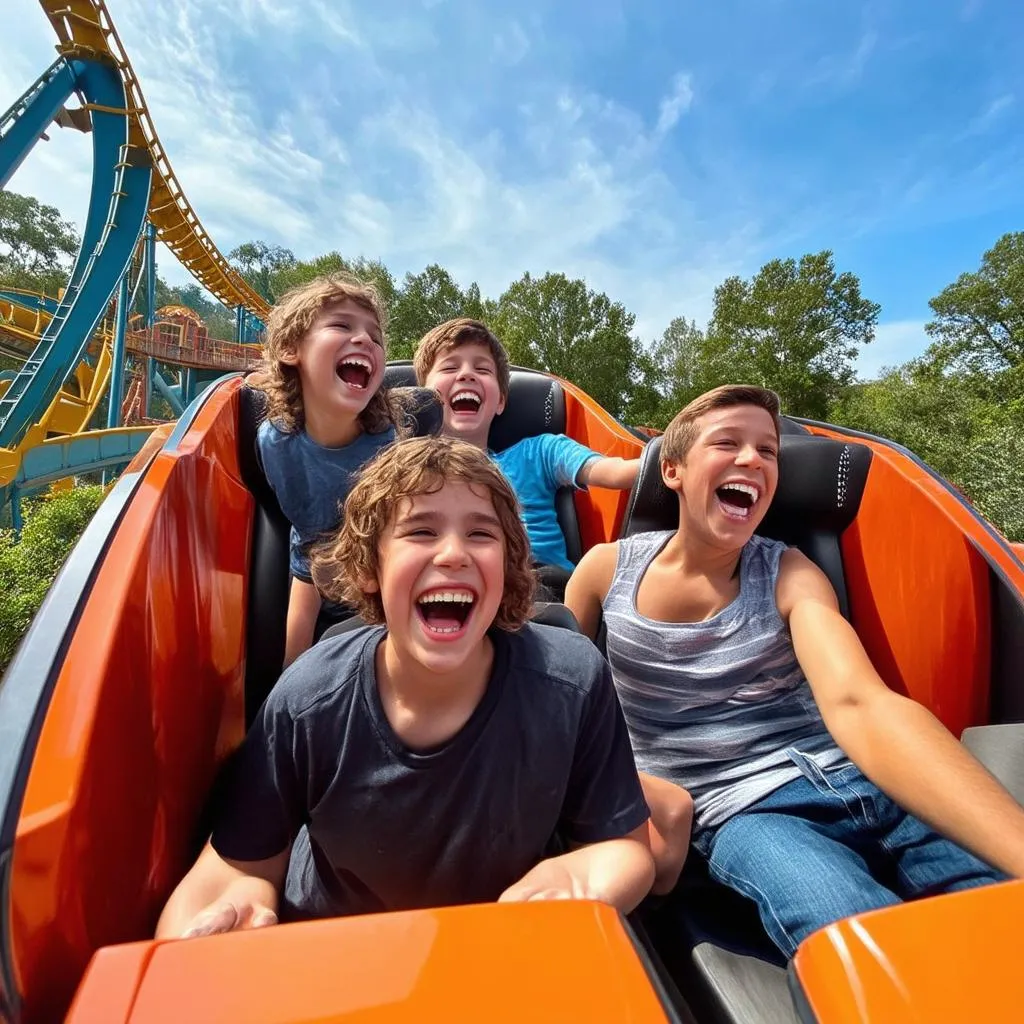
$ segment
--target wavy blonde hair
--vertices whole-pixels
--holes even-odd
[[[271,310],[267,320],[263,352],[263,366],[247,378],[247,383],[265,393],[268,404],[268,417],[290,432],[303,429],[305,421],[301,383],[297,368],[282,362],[282,356],[294,354],[324,308],[346,300],[354,302],[376,318],[381,331],[382,348],[386,358],[386,311],[379,293],[373,285],[345,272],[340,272],[320,277],[287,291]],[[400,405],[383,385],[371,398],[358,419],[367,433],[380,433],[392,425],[398,426],[402,418]]]
[[[393,522],[401,501],[420,495],[438,492],[446,483],[460,482],[488,491],[504,535],[504,590],[494,624],[505,630],[517,630],[529,618],[537,581],[531,565],[530,547],[516,495],[505,477],[481,449],[462,441],[441,437],[403,439],[385,447],[366,467],[345,502],[343,523],[335,537],[314,547],[311,556],[311,573],[318,590],[331,599],[352,604],[367,623],[382,623],[386,617],[379,592],[367,593],[363,588],[366,582],[380,580],[380,542],[385,529]]]

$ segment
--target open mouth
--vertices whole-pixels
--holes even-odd
[[[427,592],[418,598],[416,603],[418,614],[429,633],[439,636],[453,636],[460,633],[466,626],[475,604],[475,596],[471,591],[464,589],[455,590],[438,590]]]
[[[463,390],[457,392],[450,398],[449,404],[454,413],[471,414],[476,413],[479,409],[481,405],[481,398],[476,394],[470,391]]]
[[[368,387],[373,370],[372,364],[368,359],[358,356],[347,356],[336,367],[336,374],[343,382],[352,387],[363,391]]]
[[[716,494],[723,512],[730,518],[742,521],[748,518],[752,509],[759,497],[758,489],[752,485],[741,483],[728,483],[716,489]]]

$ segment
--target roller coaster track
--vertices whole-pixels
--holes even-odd
[[[269,311],[266,301],[251,288],[218,250],[189,203],[158,138],[138,81],[103,0],[39,0],[59,40],[58,52],[68,59],[85,58],[113,61],[122,78],[128,100],[129,144],[147,149],[154,167],[148,214],[160,240],[209,292],[229,307],[242,306],[263,321]]]

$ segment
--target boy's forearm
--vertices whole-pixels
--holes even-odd
[[[178,887],[172,895],[160,916],[155,934],[156,939],[179,938],[199,913],[214,903],[232,903],[239,907],[249,904],[262,906],[276,913],[278,908],[278,892],[273,883],[255,876],[237,876],[232,879],[217,879],[205,880],[188,876]]]
[[[290,591],[286,630],[286,644],[283,667],[287,667],[306,650],[312,645],[317,620],[322,604],[322,598],[314,585],[297,579],[293,579]]]
[[[589,897],[614,906],[625,914],[632,911],[650,891],[655,878],[655,866],[651,852],[643,842],[629,837],[601,842],[576,849],[560,857],[569,871],[580,878]]]
[[[630,489],[635,481],[639,470],[639,458],[627,460],[619,457],[602,457],[591,462],[585,469],[584,482],[586,486],[595,486],[609,489],[624,490]]]
[[[652,889],[655,894],[662,895],[671,891],[677,883],[688,853],[693,819],[693,799],[686,790],[664,779],[641,772],[639,776],[651,815],[648,825],[650,849],[655,863],[656,874]]]
[[[902,807],[987,862],[1013,876],[1024,877],[1024,810],[924,706],[891,691],[870,701],[839,710],[830,726],[838,743],[864,773]]]

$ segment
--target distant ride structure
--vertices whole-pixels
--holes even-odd
[[[0,187],[4,187],[52,123],[92,135],[93,167],[89,203],[80,249],[61,295],[49,296],[16,289],[0,289],[0,353],[20,366],[0,373],[0,506],[10,504],[14,528],[20,527],[20,498],[66,477],[123,467],[142,447],[156,423],[150,417],[152,395],[160,395],[177,417],[205,384],[227,373],[250,369],[259,362],[258,340],[269,307],[217,249],[186,199],[157,136],[136,77],[102,0],[39,0],[58,38],[58,57],[0,117]],[[156,241],[162,242],[210,294],[236,312],[233,342],[210,339],[200,318],[185,307],[156,308]],[[105,397],[108,410],[104,429],[90,429]],[[141,289],[143,315],[129,316]],[[65,106],[74,94],[79,106]]]

